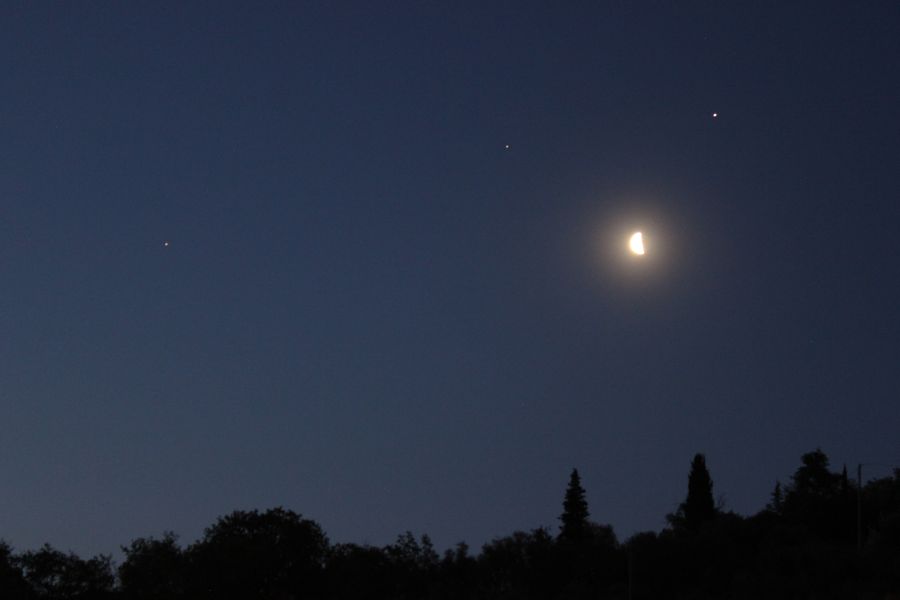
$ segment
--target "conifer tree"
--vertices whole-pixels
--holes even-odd
[[[703,522],[710,520],[715,516],[716,511],[712,491],[712,481],[705,463],[705,455],[697,453],[692,461],[688,484],[688,495],[682,507],[685,524],[689,530],[696,531]]]
[[[575,541],[583,539],[589,531],[589,524],[588,519],[589,515],[588,506],[585,496],[585,491],[581,484],[577,469],[573,469],[570,478],[563,504],[563,512],[560,517],[561,523],[559,538],[564,540]]]
[[[774,489],[771,495],[771,500],[767,508],[772,512],[780,515],[783,510],[783,493],[780,481],[776,481]]]

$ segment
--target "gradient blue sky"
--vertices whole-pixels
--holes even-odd
[[[440,549],[464,539],[474,547],[513,530],[556,525],[569,470],[580,468],[594,519],[613,525],[620,537],[660,526],[684,495],[691,456],[705,451],[716,486],[730,508],[748,515],[764,507],[776,478],[788,479],[803,452],[822,446],[837,467],[862,461],[899,462],[900,254],[896,237],[900,214],[900,3],[884,2],[291,2],[9,2],[0,7],[0,482],[0,535],[20,550],[49,543],[81,553],[112,552],[135,537],[175,530],[188,543],[218,516],[235,509],[283,505],[319,522],[333,541],[387,543],[404,530],[430,534]],[[642,228],[652,251],[639,263],[623,254],[630,229]]]

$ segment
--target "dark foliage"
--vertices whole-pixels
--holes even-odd
[[[150,538],[140,538],[133,541],[129,547],[122,547],[126,558],[118,570],[121,592],[124,597],[130,600],[166,600],[184,597],[186,559],[184,553],[178,545],[176,535],[167,532],[161,540]]]
[[[67,554],[45,545],[38,550],[27,552],[18,557],[17,561],[23,575],[35,597],[44,600],[101,600],[112,596],[114,581],[110,556],[102,555],[85,560],[71,553]]]
[[[586,494],[577,471],[573,471],[565,494],[559,536],[540,528],[494,539],[473,556],[462,542],[439,557],[427,535],[402,534],[389,546],[330,545],[318,524],[288,510],[236,511],[217,520],[196,543],[182,549],[173,534],[137,539],[125,548],[117,586],[109,556],[86,559],[47,546],[19,554],[0,541],[0,600],[184,600],[188,599],[295,600],[307,599],[454,600],[698,599],[844,599],[882,600],[900,597],[900,470],[891,477],[871,481],[860,490],[845,472],[831,472],[826,455],[820,449],[804,455],[788,486],[776,484],[770,504],[757,514],[746,518],[714,507],[711,480],[703,455],[694,456],[688,478],[688,495],[664,531],[639,533],[620,545],[611,527],[590,522]]]
[[[351,544],[340,544],[331,548],[328,555],[326,575],[327,583],[327,597],[337,599],[355,599],[364,600],[369,599],[392,598],[396,596],[395,590],[396,585],[389,558],[381,548]]]
[[[282,599],[322,597],[324,592],[324,569],[328,546],[327,539],[318,525],[289,510],[275,508],[262,513],[255,511],[236,511],[220,519],[206,531],[202,539],[187,549],[188,568],[186,582],[187,595],[193,599],[205,598],[218,600],[262,598]]]
[[[6,599],[13,600],[26,600],[32,597],[31,588],[23,575],[21,567],[21,561],[16,559],[13,555],[11,547],[4,542],[0,541],[0,596]]]

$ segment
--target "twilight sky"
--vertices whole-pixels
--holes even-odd
[[[173,530],[190,543],[218,516],[237,509],[285,506],[319,522],[332,540],[385,544],[407,529],[431,535],[440,550],[462,539],[474,546],[517,529],[556,526],[570,469],[580,468],[594,520],[612,524],[620,537],[664,526],[664,516],[684,498],[691,456],[705,451],[716,488],[730,508],[747,515],[764,507],[776,478],[788,479],[803,452],[822,446],[836,468],[861,462],[900,463],[900,249],[900,3],[873,2],[309,2],[271,3],[9,2],[0,7],[0,509],[0,536],[22,551],[46,542],[81,553],[114,552],[133,538]],[[649,252],[640,262],[626,256],[627,236],[637,228],[644,232]]]

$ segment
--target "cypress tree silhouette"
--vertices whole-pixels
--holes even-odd
[[[563,512],[560,517],[561,523],[559,538],[563,540],[575,541],[585,538],[589,530],[589,524],[588,519],[589,515],[588,506],[585,496],[585,491],[581,484],[577,469],[573,469],[563,502]]]
[[[767,509],[776,514],[781,514],[783,510],[783,491],[780,482],[776,480],[776,484],[772,493],[770,502],[767,506]]]
[[[712,481],[705,462],[705,456],[699,452],[692,460],[688,483],[688,495],[682,506],[685,524],[689,530],[694,531],[698,530],[702,523],[713,518],[716,511],[712,491]]]

